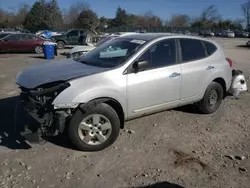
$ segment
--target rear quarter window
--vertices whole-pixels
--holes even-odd
[[[204,47],[201,40],[195,39],[188,39],[182,38],[184,39],[179,39],[181,48],[182,58],[182,62],[185,62],[198,60],[206,57],[206,55]]]
[[[207,52],[209,56],[216,52],[217,48],[215,45],[209,42],[205,41],[203,41],[204,44]]]

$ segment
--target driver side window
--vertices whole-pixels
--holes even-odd
[[[147,61],[148,63],[146,70],[163,67],[166,66],[174,65],[176,62],[176,55],[175,40],[173,39],[166,39],[168,40],[164,40],[152,45],[143,55],[139,57],[138,61]]]
[[[69,32],[68,35],[70,37],[78,36],[78,30],[73,30]]]
[[[20,35],[12,34],[14,35],[11,35],[5,38],[9,41],[19,41],[21,39]]]

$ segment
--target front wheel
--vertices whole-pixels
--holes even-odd
[[[222,85],[216,82],[212,82],[207,88],[203,98],[199,103],[198,101],[198,107],[201,112],[206,114],[210,114],[216,112],[219,107],[222,101],[223,97],[223,90]]]
[[[79,150],[86,151],[98,151],[103,149],[109,146],[114,143],[117,138],[119,134],[120,128],[120,121],[118,116],[114,109],[110,106],[104,103],[102,103],[94,107],[86,112],[84,112],[80,109],[76,111],[69,124],[68,131],[69,137],[71,141]]]
[[[62,41],[58,41],[57,44],[57,48],[60,49],[64,49],[65,47],[65,43]]]

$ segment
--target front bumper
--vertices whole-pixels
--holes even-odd
[[[36,125],[28,128],[30,131],[34,132],[42,131],[42,135],[53,136],[64,131],[64,128],[66,124],[67,119],[71,116],[71,111],[68,107],[75,106],[63,105],[58,105],[56,106],[52,104],[54,99],[60,91],[67,87],[69,87],[69,83],[63,83],[56,86],[45,89],[37,90],[31,90],[24,88],[19,88],[21,89],[19,106],[22,108],[21,110],[26,112],[32,119],[36,121]],[[77,106],[77,104],[74,105]]]

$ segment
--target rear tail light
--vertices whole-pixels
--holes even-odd
[[[230,58],[226,58],[226,59],[230,66],[230,68],[232,68],[232,64],[233,64],[232,60]]]

